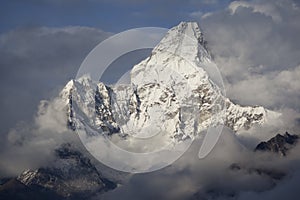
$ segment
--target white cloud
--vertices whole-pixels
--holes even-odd
[[[0,167],[0,177],[7,176],[16,176],[26,169],[35,169],[42,166],[49,165],[54,158],[54,150],[62,144],[65,143],[72,143],[79,144],[79,139],[73,131],[67,129],[66,116],[67,111],[64,103],[58,98],[53,99],[55,100],[49,101],[42,100],[37,115],[36,115],[32,124],[22,123],[8,131],[7,137],[3,137],[4,144],[2,147],[0,157],[1,162]]]
[[[236,84],[231,84],[230,87],[231,88],[228,92],[228,95],[234,99],[238,99],[245,104],[262,105],[273,108],[288,107],[296,109],[300,108],[300,104],[298,100],[300,99],[300,81],[298,77],[300,77],[300,66],[286,70],[278,71],[271,72],[264,75],[260,74],[251,74],[246,77],[240,81]]]
[[[230,170],[229,166],[233,163],[238,163],[249,168],[261,168],[268,167],[274,170],[280,170],[286,172],[295,173],[291,166],[295,166],[295,162],[299,162],[299,147],[290,153],[290,157],[286,159],[278,157],[270,153],[256,153],[240,144],[232,132],[228,129],[224,129],[220,139],[214,149],[205,159],[199,160],[197,156],[200,141],[196,141],[189,150],[180,159],[170,166],[162,170],[154,172],[150,174],[138,174],[131,177],[131,179],[122,186],[110,192],[101,195],[101,199],[110,199],[108,200],[119,199],[121,195],[123,199],[203,199],[237,199],[242,198],[250,193],[255,196],[264,196],[268,193],[280,189],[283,185],[295,183],[295,178],[283,180],[283,184],[273,181],[267,176],[261,176],[256,173],[249,173],[247,170],[235,171]],[[290,192],[289,196],[293,196],[297,192],[285,187],[285,192]],[[274,186],[278,184],[278,188]],[[94,198],[99,200],[99,197]]]
[[[272,1],[276,10],[282,18],[283,22],[276,22],[271,18],[265,15],[258,14],[252,10],[246,9],[236,10],[239,5],[249,5],[258,6],[271,4],[271,1],[260,1],[256,0],[247,2],[233,2],[228,6],[234,11],[234,15],[226,10],[214,13],[206,18],[202,18],[201,22],[209,47],[212,52],[226,82],[226,88],[228,97],[244,105],[262,105],[272,109],[289,108],[300,111],[299,98],[299,82],[296,76],[299,76],[300,50],[300,40],[298,36],[300,30],[300,26],[294,22],[300,20],[300,11],[294,7],[293,1],[287,1],[284,3],[280,0]]]
[[[203,19],[208,17],[214,14],[212,12],[208,12],[204,14],[200,17]]]
[[[195,11],[191,13],[188,15],[192,18],[201,18],[203,14],[203,12],[199,11]]]
[[[282,20],[282,19],[275,6],[272,2],[266,2],[268,3],[262,2],[263,3],[241,1],[234,1],[230,3],[229,7],[228,7],[231,13],[231,14],[235,14],[238,8],[242,7],[247,8],[251,8],[253,11],[254,12],[260,13],[265,15],[268,16],[272,17],[273,20],[277,22],[281,22]]]

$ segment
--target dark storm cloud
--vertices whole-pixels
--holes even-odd
[[[286,180],[279,184],[276,190],[272,190],[262,193],[246,192],[240,195],[239,199],[242,200],[254,200],[252,199],[261,200],[267,200],[286,199],[295,200],[299,198],[300,194],[300,192],[298,188],[300,180],[300,171],[297,171],[291,178],[290,180]]]
[[[55,96],[58,88],[64,85],[70,79],[74,77],[81,63],[90,50],[101,41],[111,34],[93,28],[77,27],[53,28],[39,27],[34,28],[27,28],[17,29],[0,35],[0,61],[1,71],[0,76],[1,80],[0,89],[1,96],[0,105],[1,112],[0,119],[2,123],[1,130],[1,134],[6,133],[8,129],[12,127],[20,120],[26,120],[31,119],[35,112],[38,104],[41,99],[49,98]]]
[[[249,197],[256,197],[259,199],[265,199],[257,197],[273,197],[278,192],[282,198],[286,192],[290,193],[285,195],[294,200],[299,191],[293,190],[296,186],[288,187],[295,183],[299,178],[297,169],[299,169],[299,146],[289,153],[289,158],[284,158],[268,153],[263,154],[255,152],[240,145],[236,136],[228,129],[224,129],[220,138],[217,144],[213,150],[206,158],[199,160],[197,156],[200,142],[196,140],[191,148],[178,160],[170,166],[161,170],[147,174],[140,174],[134,175],[120,187],[93,199],[99,199],[112,200],[121,198],[124,199],[164,199],[168,200],[197,199],[201,200],[210,199],[222,200],[229,199],[252,199]],[[249,174],[246,170],[236,171],[230,170],[229,166],[233,163],[238,163],[249,168],[263,168],[267,167],[272,169],[286,172],[297,175],[291,179],[288,177],[277,184],[276,190],[269,190],[275,187],[275,182],[267,176],[262,176],[256,173]]]

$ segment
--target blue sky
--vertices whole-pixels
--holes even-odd
[[[146,26],[156,26],[169,28],[177,24],[181,21],[192,20],[191,13],[205,13],[215,11],[225,7],[231,2],[228,0],[221,1],[211,0],[213,1],[206,0],[202,1],[196,0],[186,0],[188,1],[176,0],[155,1],[137,0],[73,0],[75,1],[67,0],[29,0],[25,1],[21,0],[5,0],[1,2],[0,15],[0,31],[4,32],[8,30],[23,27],[45,26],[52,27],[75,26],[85,26],[96,27],[109,32],[119,32],[131,28]]]

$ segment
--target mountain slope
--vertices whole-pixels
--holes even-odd
[[[90,160],[74,147],[69,144],[65,144],[56,150],[56,160],[48,166],[33,170],[26,170],[17,177],[10,180],[0,187],[0,197],[3,196],[12,199],[28,199],[31,195],[33,199],[82,199],[87,198],[97,193],[101,193],[115,188],[117,184],[103,177],[96,168],[90,161]],[[19,194],[17,195],[12,191],[15,191]]]
[[[68,123],[72,129],[84,129],[87,125],[101,133],[112,134],[117,133],[121,136],[132,136],[144,138],[152,136],[156,133],[166,133],[173,142],[198,137],[200,132],[213,124],[223,123],[235,131],[243,129],[248,129],[255,124],[264,124],[267,119],[276,117],[278,114],[258,106],[253,107],[249,106],[244,107],[235,104],[225,97],[220,84],[216,84],[207,71],[215,65],[206,47],[206,43],[196,22],[183,22],[171,29],[161,41],[153,50],[150,56],[138,64],[134,66],[131,72],[131,85],[106,85],[92,81],[88,76],[84,76],[77,80],[71,80],[63,90],[60,96],[65,101],[68,108]]]

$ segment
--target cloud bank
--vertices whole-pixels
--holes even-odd
[[[19,175],[23,171],[27,169],[35,169],[44,166],[49,166],[54,158],[54,150],[64,143],[73,143],[79,147],[79,139],[76,134],[67,128],[66,123],[66,116],[67,110],[64,102],[59,98],[56,98],[50,101],[43,100],[40,104],[38,111],[34,118],[32,123],[23,123],[10,130],[7,135],[3,140],[4,143],[1,147],[0,162],[0,177],[11,177]]]
[[[296,22],[300,20],[300,9],[297,3],[291,0],[285,1],[277,0],[275,1],[236,1],[229,4],[228,8],[222,11],[217,12],[201,20],[200,21],[210,48],[221,71],[227,81],[227,92],[228,96],[242,104],[262,105],[272,109],[278,109],[284,107],[288,107],[299,111],[299,87],[300,83],[297,77],[299,75],[300,53],[300,40],[298,36],[300,30],[300,26]],[[279,22],[277,18],[281,19]]]
[[[58,90],[61,86],[65,85],[67,81],[74,77],[82,61],[92,48],[111,34],[94,28],[81,27],[48,28],[46,27],[30,27],[13,30],[0,35],[0,64],[1,68],[0,79],[1,79],[0,90],[1,95],[0,106],[1,111],[0,118],[2,123],[0,135],[5,135],[10,128],[20,121],[29,121],[37,110],[37,106],[40,100],[50,98],[57,95]]]

